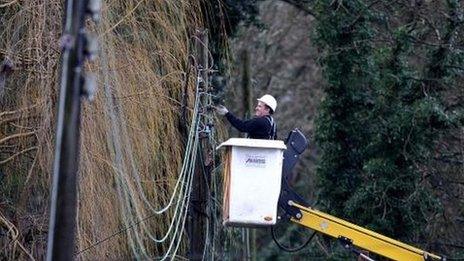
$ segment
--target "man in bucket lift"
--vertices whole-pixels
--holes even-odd
[[[242,120],[233,115],[225,106],[221,105],[217,106],[216,109],[217,113],[221,115],[225,115],[227,119],[231,124],[234,127],[240,131],[248,134],[248,138],[257,139],[269,139],[274,140],[277,136],[277,132],[276,123],[271,115],[274,113],[277,106],[277,100],[272,96],[267,94],[256,100],[259,102],[255,108],[255,115],[252,119],[246,120]]]

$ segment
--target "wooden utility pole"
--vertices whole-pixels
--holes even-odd
[[[61,77],[59,103],[56,132],[56,140],[53,170],[53,181],[51,194],[50,217],[47,250],[47,260],[74,260],[77,201],[77,176],[79,160],[80,128],[81,96],[93,97],[95,86],[94,77],[84,77],[84,59],[95,57],[96,53],[96,47],[92,38],[85,34],[85,17],[90,14],[95,21],[99,20],[100,2],[89,0],[66,0],[65,5],[65,16],[64,33],[61,39],[62,48],[61,65]]]
[[[189,260],[201,260],[203,256],[205,245],[207,220],[209,212],[207,208],[207,199],[209,191],[211,171],[210,164],[212,162],[207,160],[210,154],[210,150],[208,142],[208,137],[209,133],[205,132],[200,132],[200,147],[198,153],[199,159],[196,164],[196,170],[193,179],[193,188],[191,198],[191,203],[189,207],[189,220],[187,229],[189,237]],[[195,56],[198,67],[201,71],[200,76],[200,92],[206,93],[209,92],[209,82],[208,71],[209,67],[208,60],[208,30],[196,31],[195,44]],[[207,105],[209,97],[203,94],[199,94],[202,107],[206,110],[205,105]],[[207,123],[204,117],[207,111],[202,111],[201,119],[203,123]]]
[[[244,118],[252,117],[254,110],[253,95],[251,84],[250,59],[248,50],[244,49],[241,53],[240,57],[242,65],[242,79],[241,83],[242,87],[243,98]],[[244,246],[242,252],[242,260],[251,260],[252,256],[255,256],[256,248],[255,242],[256,234],[256,230],[247,228],[242,228],[242,236],[243,234],[242,242]],[[250,244],[250,231],[251,233],[251,247]]]
[[[243,105],[245,109],[244,116],[245,117],[250,117],[253,113],[253,94],[251,86],[251,79],[250,64],[249,53],[246,49],[241,52],[242,72],[242,81]]]

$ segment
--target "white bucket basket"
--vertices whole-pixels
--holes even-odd
[[[231,138],[216,148],[226,147],[226,160],[224,166],[224,190],[223,213],[223,224],[233,226],[255,226],[272,225],[276,224],[278,203],[281,187],[283,152],[286,148],[284,142],[279,140],[265,140],[253,139]]]

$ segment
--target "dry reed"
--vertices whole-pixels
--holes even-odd
[[[100,57],[96,63],[87,65],[87,69],[97,73],[99,86],[95,101],[90,104],[84,103],[82,116],[80,169],[79,177],[77,251],[85,248],[123,228],[152,214],[152,209],[157,209],[167,204],[181,169],[184,151],[183,137],[179,127],[181,97],[194,29],[202,27],[198,1],[152,1],[136,0],[120,1],[110,0],[104,2],[102,23],[95,28],[101,45]],[[59,38],[61,34],[62,2],[55,0],[35,0],[31,1],[8,1],[0,4],[0,62],[7,59],[13,62],[13,70],[0,85],[3,94],[0,98],[0,169],[5,175],[0,192],[5,199],[0,201],[5,214],[12,222],[2,215],[2,221],[10,227],[15,227],[15,244],[6,245],[0,257],[11,257],[15,259],[44,258],[48,212],[51,165],[53,160],[55,117],[57,108],[59,56]],[[164,235],[174,214],[171,208],[163,215],[155,216],[101,244],[77,255],[79,260],[108,260],[134,258],[152,258],[163,255],[170,243],[155,244],[147,235],[147,231],[157,237]],[[194,81],[192,76],[188,81],[189,98],[193,97]]]

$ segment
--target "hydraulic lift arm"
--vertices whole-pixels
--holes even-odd
[[[344,245],[348,247],[351,245],[376,253],[394,260],[416,261],[431,260],[443,260],[443,258],[433,254],[411,246],[356,225],[314,209],[309,208],[290,201],[288,205],[298,208],[301,212],[301,219],[291,218],[292,221],[301,225],[338,239],[342,240]]]
[[[282,189],[281,195],[279,201],[279,206],[285,213],[290,220],[303,226],[335,238],[341,240],[345,248],[350,249],[357,247],[383,256],[395,260],[413,261],[434,260],[446,260],[445,258],[425,251],[387,237],[346,221],[306,206],[310,205],[291,189],[288,182],[291,176],[291,171],[298,159],[298,157],[306,148],[308,144],[307,140],[299,130],[292,131],[287,139],[287,149],[284,153]],[[354,251],[361,255],[366,256],[358,251]]]

